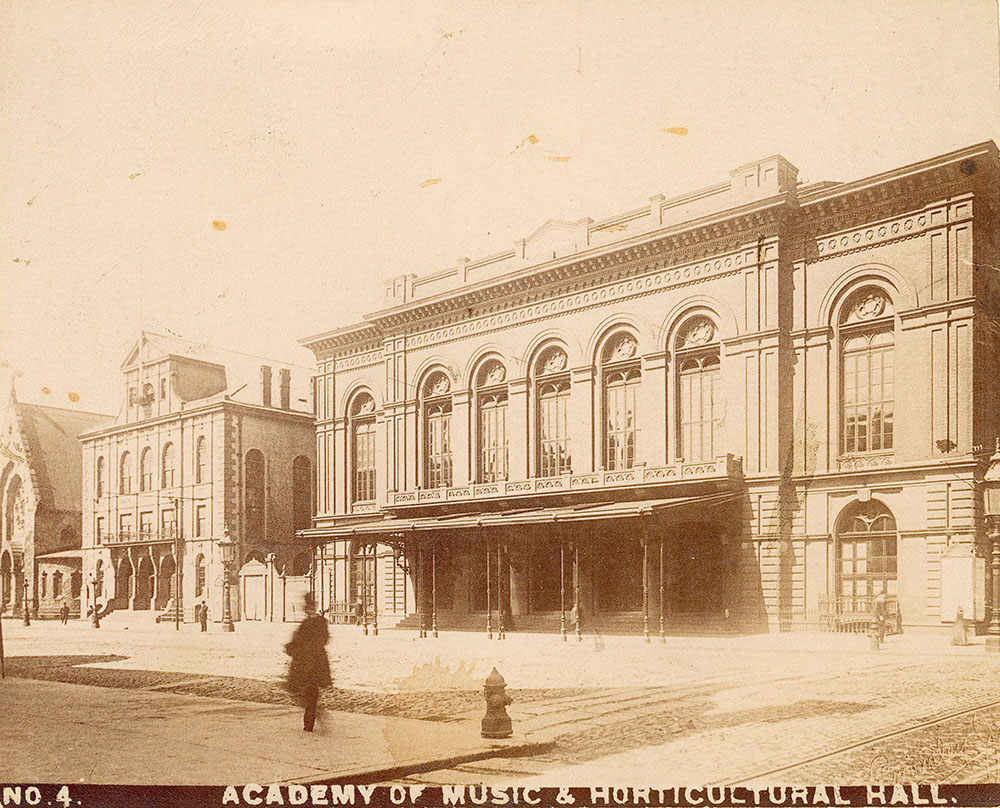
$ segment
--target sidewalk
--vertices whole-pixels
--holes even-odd
[[[525,747],[523,740],[490,741],[480,738],[478,721],[446,723],[328,711],[321,714],[314,734],[301,731],[301,711],[290,707],[168,694],[142,690],[124,690],[11,678],[0,680],[0,735],[4,740],[4,753],[0,760],[0,782],[192,785],[216,785],[232,783],[328,782],[346,779],[383,780],[413,772],[481,759]]]

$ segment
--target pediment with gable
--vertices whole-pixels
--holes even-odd
[[[519,256],[532,262],[539,262],[572,254],[585,249],[589,246],[589,232],[593,219],[584,218],[574,222],[561,220],[549,220],[524,239],[517,243]]]

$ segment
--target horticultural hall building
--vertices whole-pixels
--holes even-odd
[[[604,220],[550,221],[500,254],[458,263],[430,275],[401,274],[387,281],[381,308],[357,323],[301,340],[316,354],[317,498],[312,528],[298,533],[315,546],[314,570],[321,607],[336,619],[436,629],[463,627],[487,631],[646,632],[653,637],[686,631],[819,629],[852,630],[852,615],[867,615],[879,594],[903,627],[941,628],[957,615],[983,620],[989,548],[981,482],[997,436],[1000,364],[997,147],[988,142],[862,179],[800,184],[796,167],[778,155],[735,168],[719,183],[677,197],[655,196],[639,207]]]

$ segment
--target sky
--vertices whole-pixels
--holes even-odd
[[[117,412],[122,391],[118,368],[142,328],[310,366],[313,356],[298,339],[355,322],[381,305],[384,280],[405,273],[424,274],[506,249],[549,219],[600,218],[727,179],[730,168],[779,152],[799,168],[800,181],[850,180],[1000,136],[998,16],[996,0],[732,1],[371,2],[356,0],[134,0],[0,0],[0,375],[15,375],[19,399],[78,409]]]

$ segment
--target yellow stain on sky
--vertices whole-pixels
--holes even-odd
[[[442,180],[439,178],[431,178],[433,179],[428,179],[421,183],[419,187],[424,188],[440,183]]]
[[[688,134],[689,131],[686,127],[680,126],[674,127],[664,128],[662,131],[668,134],[683,136]]]
[[[46,395],[50,395],[52,390],[46,387],[41,387],[41,392]]]
[[[213,228],[219,231],[224,231],[228,228],[225,222],[220,220],[214,220],[212,223]]]
[[[545,159],[555,162],[569,162],[571,158],[570,156],[562,156],[544,155]]]
[[[67,396],[70,401],[74,403],[80,401],[80,395],[74,392],[69,392]]]

